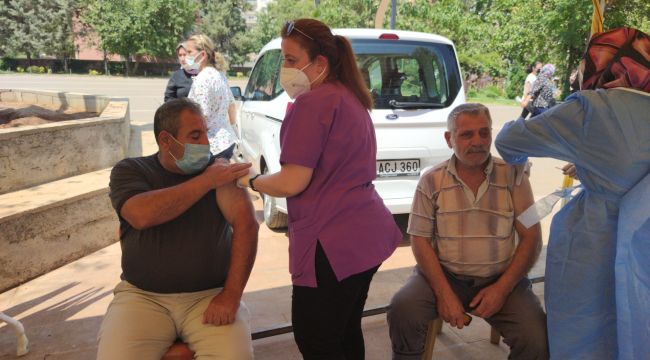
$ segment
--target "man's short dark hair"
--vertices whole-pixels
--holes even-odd
[[[203,116],[200,106],[193,101],[187,98],[179,98],[177,99],[173,99],[166,102],[157,109],[154,116],[154,134],[157,142],[158,142],[158,138],[161,131],[166,131],[176,137],[180,126],[180,115],[184,110],[188,110],[196,114]]]

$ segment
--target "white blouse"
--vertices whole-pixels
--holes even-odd
[[[234,130],[230,124],[228,116],[228,107],[233,98],[227,82],[227,79],[213,67],[207,66],[194,78],[188,98],[199,104],[206,118],[211,152],[215,155],[225,150],[235,143],[236,137]]]

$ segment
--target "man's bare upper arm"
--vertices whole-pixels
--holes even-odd
[[[515,229],[519,235],[520,239],[532,237],[539,237],[541,241],[541,228],[539,223],[528,228],[524,226],[518,221],[516,219],[520,214],[534,204],[534,198],[528,174],[525,174],[520,185],[513,186],[513,201],[515,222]]]
[[[216,200],[220,210],[227,222],[233,226],[238,222],[242,222],[255,221],[254,208],[249,195],[246,189],[238,188],[233,182],[217,188],[216,193]]]

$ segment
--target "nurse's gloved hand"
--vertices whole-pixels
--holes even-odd
[[[525,163],[514,165],[515,169],[515,185],[520,185],[524,177],[524,175],[529,176],[530,174],[530,169],[532,165],[533,164],[528,161],[525,162]]]
[[[246,175],[243,176],[237,179],[237,186],[241,188],[245,188],[249,187],[249,180],[253,177],[257,175],[257,172],[251,167]]]

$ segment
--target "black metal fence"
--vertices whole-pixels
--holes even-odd
[[[67,71],[63,60],[59,59],[30,59],[2,58],[0,61],[0,70],[24,73],[55,73],[88,74],[99,75],[107,73],[111,75],[125,75],[125,69],[126,63],[123,61],[109,61],[105,64],[104,60],[85,60],[71,59],[67,60]],[[129,62],[129,76],[155,76],[168,77],[171,73],[179,68],[178,62]],[[247,76],[249,69],[245,67],[233,67],[227,72],[234,76],[238,71]]]

